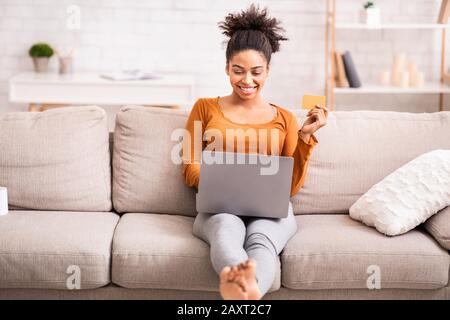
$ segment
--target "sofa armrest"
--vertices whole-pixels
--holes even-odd
[[[450,251],[450,205],[437,213],[431,217],[425,222],[424,226],[426,230],[430,233],[441,246]]]

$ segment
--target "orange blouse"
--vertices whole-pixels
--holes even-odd
[[[295,195],[304,184],[309,159],[314,147],[318,142],[313,134],[308,144],[298,136],[299,128],[295,115],[291,112],[278,106],[271,104],[277,109],[277,114],[272,121],[262,124],[246,124],[236,123],[227,118],[222,112],[218,102],[220,97],[215,98],[206,98],[198,99],[191,111],[185,127],[191,136],[183,140],[183,172],[187,186],[198,188],[200,172],[201,151],[207,147],[215,149],[218,144],[222,144],[220,151],[229,152],[261,153],[269,155],[277,155],[293,157],[294,161],[291,189],[291,196]],[[222,142],[213,137],[221,134]],[[195,141],[200,135],[201,143]]]

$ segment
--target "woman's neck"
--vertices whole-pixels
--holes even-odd
[[[228,96],[229,98],[229,102],[233,105],[244,107],[249,109],[258,108],[263,105],[264,105],[264,102],[260,95],[258,95],[254,98],[249,100],[240,98],[237,94],[233,92],[232,94]]]

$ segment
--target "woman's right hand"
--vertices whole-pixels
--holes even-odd
[[[300,131],[305,137],[310,136],[316,132],[317,130],[326,125],[328,114],[328,110],[325,106],[317,105],[312,109],[308,111],[307,117]]]

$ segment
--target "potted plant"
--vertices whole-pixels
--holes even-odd
[[[51,46],[45,43],[36,43],[29,49],[29,53],[30,57],[32,57],[34,65],[34,67],[36,72],[47,72],[49,58],[53,56],[54,52],[54,51]]]
[[[361,22],[370,26],[375,27],[379,25],[381,19],[380,10],[377,6],[376,8],[374,1],[367,1],[364,5],[364,7],[361,11]]]

